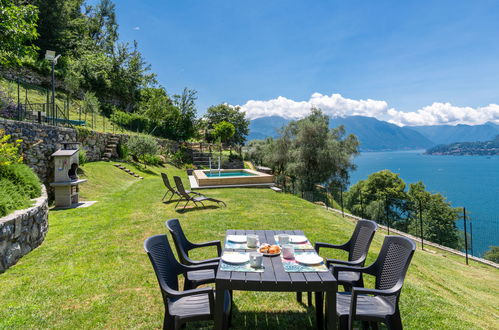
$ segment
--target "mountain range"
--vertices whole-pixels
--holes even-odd
[[[436,145],[460,142],[489,141],[499,134],[499,125],[490,122],[480,125],[458,125],[454,126],[446,125],[424,126],[406,126],[402,127],[370,117],[358,116],[331,118],[330,127],[336,127],[340,125],[344,125],[347,133],[351,133],[356,135],[361,143],[360,147],[361,151],[413,150],[416,149],[426,149]],[[291,120],[278,116],[270,116],[255,119],[250,122],[250,133],[247,140],[260,139],[279,136],[278,129],[290,122]]]

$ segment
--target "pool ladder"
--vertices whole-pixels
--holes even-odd
[[[218,174],[220,177],[221,173],[221,159],[222,158],[218,157]],[[213,173],[211,157],[209,157],[209,161],[210,173],[211,174]]]

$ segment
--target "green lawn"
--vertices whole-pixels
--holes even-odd
[[[165,171],[172,175],[185,175],[183,171],[172,168],[148,168],[147,172],[140,172],[146,179],[139,180],[114,167],[111,163],[96,162],[82,166],[89,181],[82,186],[82,195],[87,200],[98,200],[96,204],[88,208],[51,212],[49,233],[43,245],[21,259],[19,263],[0,276],[0,328],[61,328],[65,329],[84,328],[158,328],[162,326],[163,307],[160,292],[150,263],[143,249],[143,240],[150,236],[167,232],[163,221],[177,216],[193,241],[223,239],[225,229],[301,229],[312,241],[345,242],[355,225],[318,206],[288,194],[276,193],[269,189],[232,189],[210,190],[206,193],[227,202],[228,208],[193,209],[182,214],[174,211],[174,205],[159,202],[164,192],[158,171]],[[450,329],[499,328],[499,310],[499,270],[473,262],[467,267],[463,259],[439,250],[424,251],[418,250],[415,255],[401,297],[401,308],[404,325],[409,329]],[[314,311],[295,302],[293,293],[267,293],[235,292],[234,328],[269,328],[300,329],[311,327],[314,321]],[[383,239],[383,233],[377,233],[369,257],[369,262],[375,259]],[[193,257],[212,257],[215,251],[206,249]],[[211,322],[189,326],[203,326],[211,327]],[[329,256],[344,257],[341,253]]]

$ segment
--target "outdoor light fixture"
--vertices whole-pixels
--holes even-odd
[[[55,58],[55,53],[56,55],[55,51],[47,50],[45,55],[45,59],[51,61],[53,61]]]
[[[55,107],[55,66],[57,64],[57,60],[59,59],[61,55],[60,54],[56,56],[56,51],[46,50],[45,59],[52,62],[52,72],[51,76],[52,84],[52,117],[55,121],[56,114]]]

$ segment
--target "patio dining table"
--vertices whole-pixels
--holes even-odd
[[[222,329],[224,325],[223,318],[224,294],[224,290],[255,291],[292,292],[316,292],[325,293],[327,306],[336,306],[337,280],[330,271],[319,271],[287,272],[284,267],[281,256],[263,257],[263,272],[228,271],[221,270],[222,262],[220,264],[217,272],[215,286],[216,291],[215,308],[215,329]],[[260,244],[267,243],[272,245],[276,243],[274,236],[279,234],[300,235],[304,235],[304,232],[298,230],[294,231],[287,230],[283,231],[263,230],[228,230],[226,235],[242,235],[255,234],[259,236]],[[337,317],[335,312],[335,308],[328,308],[332,312],[326,311],[327,329],[336,329]],[[317,311],[317,328],[323,328],[323,314],[322,299],[320,299],[316,307]],[[252,251],[256,249],[239,248],[237,249],[229,249],[224,246],[224,252],[233,251],[237,252]],[[308,251],[315,251],[311,249]]]

